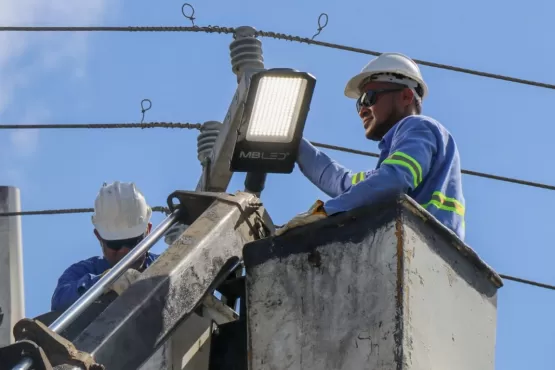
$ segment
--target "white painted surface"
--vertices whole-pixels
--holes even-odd
[[[210,295],[204,299],[202,307],[203,315],[202,317],[194,313],[177,327],[172,336],[139,370],[208,370],[209,366],[210,344],[213,327],[212,323],[223,324],[236,320],[238,318],[235,312],[212,295]]]
[[[224,324],[236,320],[238,317],[234,311],[212,295],[210,295],[204,299],[202,310],[202,317],[193,312],[190,318],[181,324],[176,330],[171,338],[172,358],[173,367],[168,368],[175,370],[209,370],[210,347],[212,334],[214,327],[213,323],[218,324]]]
[[[0,217],[0,306],[4,315],[3,321],[0,325],[0,347],[14,342],[12,331],[15,323],[24,317],[23,273],[22,256],[21,216],[11,216],[9,217]],[[0,189],[0,213],[11,212],[18,212],[21,210],[20,201],[20,193],[18,188],[1,186]]]
[[[319,268],[309,261],[309,252],[269,260],[257,266],[247,268],[247,286],[249,329],[250,370],[393,370],[433,370],[437,369],[466,370],[471,369],[494,370],[496,315],[496,286],[446,239],[432,233],[433,229],[423,224],[417,226],[401,217],[398,225],[402,231],[398,239],[394,221],[375,232],[370,231],[361,243],[332,243],[316,246],[322,262]],[[402,281],[403,298],[401,307],[396,301],[398,276]],[[402,247],[403,267],[398,270],[397,246]]]
[[[201,317],[196,314],[192,314],[191,317],[178,327],[171,338],[173,370],[208,370],[210,349],[211,323],[211,319]]]
[[[158,349],[149,359],[148,361],[143,364],[140,368],[140,370],[172,370],[172,366],[171,362],[172,358],[171,353],[171,344],[166,343]]]
[[[416,369],[420,370],[435,369],[466,370],[470,369],[495,370],[494,361],[496,334],[496,296],[488,298],[495,290],[484,274],[479,272],[450,245],[437,238],[434,250],[426,245],[411,225],[404,225],[405,239],[404,327],[405,333],[404,357],[406,362],[406,369]],[[466,276],[469,282],[462,277]]]
[[[395,322],[395,255],[396,238],[391,226],[369,235],[362,243],[331,244],[317,248],[323,267],[319,268],[309,263],[307,254],[299,254],[268,261],[250,271],[248,293],[250,342],[252,359],[250,370],[342,370],[363,369],[382,370],[395,368],[393,359]]]

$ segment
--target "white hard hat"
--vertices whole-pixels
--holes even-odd
[[[152,214],[152,209],[147,204],[145,198],[140,190],[136,187],[134,183],[117,182],[109,184],[104,183],[97,196],[95,202],[94,213],[92,217],[92,222],[101,237],[105,240],[120,240],[133,238],[142,235],[146,230]]]
[[[411,58],[399,53],[384,53],[372,60],[361,70],[361,72],[349,80],[345,88],[345,95],[351,98],[358,99],[362,93],[361,88],[363,83],[370,80],[399,83],[407,86],[411,88],[420,95],[421,101],[428,95],[428,88],[422,77],[419,67]]]

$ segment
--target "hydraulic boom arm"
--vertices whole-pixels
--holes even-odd
[[[73,341],[73,345],[83,353],[90,355],[96,364],[102,365],[105,369],[136,370],[170,337],[174,329],[191,315],[202,302],[241,263],[243,247],[246,243],[269,235],[273,224],[255,195],[241,192],[231,195],[223,193],[205,193],[178,191],[169,196],[169,204],[172,211],[182,211],[179,221],[190,225],[174,243],[146,270],[141,274],[140,278],[116,299]],[[34,365],[42,360],[34,356],[24,358],[19,362],[18,369],[29,368],[29,361]],[[58,359],[50,365],[57,370],[74,369]],[[45,348],[46,357],[52,357]],[[67,317],[73,314],[69,313],[62,314]],[[179,204],[172,203],[176,198]],[[35,366],[39,370],[45,367]],[[41,347],[43,343],[35,343]]]

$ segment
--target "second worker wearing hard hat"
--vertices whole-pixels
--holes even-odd
[[[95,201],[94,213],[92,217],[92,222],[95,228],[94,232],[101,246],[102,256],[97,256],[75,263],[65,270],[59,279],[52,298],[51,305],[51,310],[64,310],[72,304],[118,262],[150,232],[152,225],[150,221],[152,213],[151,207],[147,204],[144,196],[134,183],[116,182],[109,184],[104,184],[100,190]],[[146,252],[137,262],[112,284],[111,289],[120,295],[138,276],[145,269],[157,258],[157,254]]]
[[[318,200],[307,212],[299,214],[275,233],[279,235],[290,229],[316,221],[331,215],[374,203],[388,196],[404,193],[413,198],[463,241],[465,236],[464,220],[465,202],[462,189],[460,159],[456,143],[451,134],[437,120],[421,114],[422,104],[428,93],[428,88],[416,63],[406,56],[398,53],[384,53],[368,63],[361,72],[350,79],[345,87],[345,95],[356,100],[356,109],[361,119],[366,138],[379,142],[380,155],[376,168],[358,172],[348,170],[317,149],[305,139],[301,141],[297,162],[302,173],[314,184],[331,198],[325,202]]]

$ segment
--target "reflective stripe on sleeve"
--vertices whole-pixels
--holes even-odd
[[[415,159],[408,155],[402,152],[397,151],[384,160],[383,163],[384,164],[398,165],[406,167],[411,173],[413,177],[413,183],[415,189],[422,181],[422,169],[419,163]]]
[[[432,199],[421,207],[426,208],[431,205],[443,210],[454,212],[463,217],[465,213],[465,208],[460,202],[453,198],[446,197],[445,195],[438,191],[437,191],[432,194]]]
[[[352,178],[352,185],[355,185],[360,182],[364,180],[365,178],[365,173],[363,172],[358,172],[360,173],[356,173]]]

